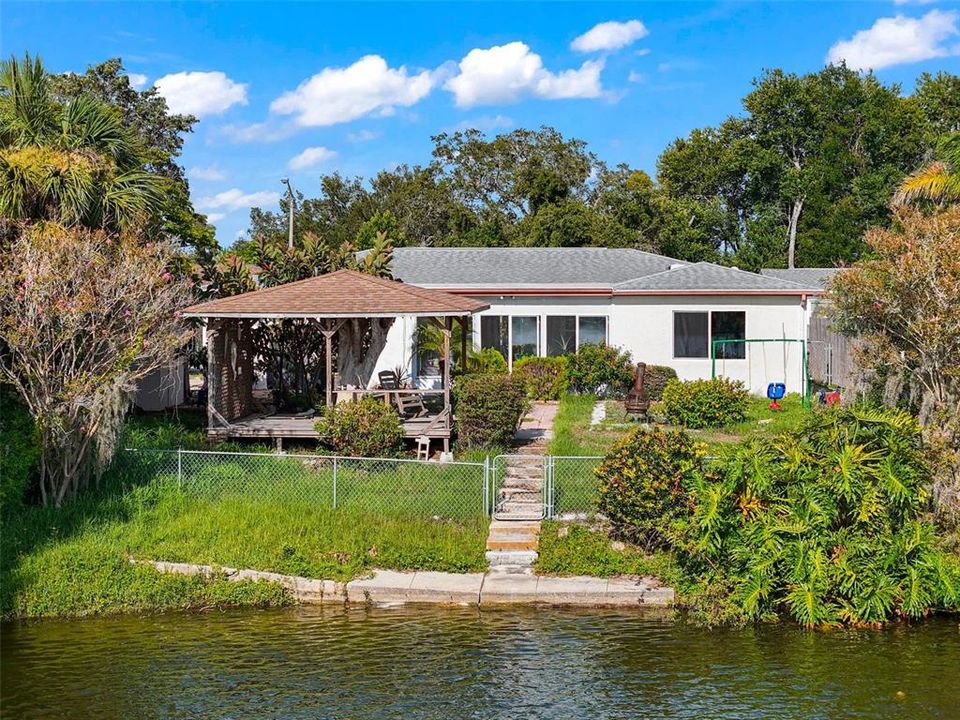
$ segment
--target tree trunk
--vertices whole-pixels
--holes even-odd
[[[337,370],[343,383],[360,385],[364,387],[368,385],[377,361],[386,343],[387,335],[393,323],[393,318],[373,318],[369,320],[352,319],[346,322],[340,329],[336,336],[337,348]]]
[[[788,259],[787,264],[789,269],[794,269],[795,265],[796,239],[798,225],[804,202],[803,198],[794,200],[791,207],[788,228]]]

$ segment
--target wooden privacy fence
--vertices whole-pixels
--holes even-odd
[[[853,386],[855,369],[852,354],[853,344],[849,338],[832,330],[830,318],[819,312],[814,314],[810,321],[808,337],[808,361],[810,378],[823,385],[849,388]]]

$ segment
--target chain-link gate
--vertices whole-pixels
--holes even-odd
[[[547,457],[538,455],[505,454],[494,457],[491,466],[491,504],[494,518],[514,520],[539,520],[545,517],[545,493]]]

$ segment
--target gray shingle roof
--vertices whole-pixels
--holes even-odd
[[[661,272],[680,262],[668,257],[631,249],[585,248],[437,248],[412,247],[395,249],[391,269],[394,277],[409,283],[426,286],[469,287],[540,287],[549,286],[610,288],[617,283]]]
[[[794,282],[809,288],[825,289],[827,283],[839,269],[837,268],[808,268],[780,269],[764,268],[759,271],[762,276],[777,278]]]
[[[632,249],[586,248],[443,248],[411,247],[395,249],[391,269],[394,277],[407,283],[428,287],[501,289],[516,288],[596,289],[623,292],[744,291],[748,292],[817,290],[822,286],[766,274],[759,274],[706,262],[688,263],[664,256]]]
[[[693,264],[621,283],[614,286],[614,292],[629,291],[702,291],[706,290],[729,291],[781,291],[800,290],[803,286],[790,281],[767,277],[754,273],[706,262],[699,262]]]

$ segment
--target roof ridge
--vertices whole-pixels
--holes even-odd
[[[742,269],[738,267],[726,266],[718,265],[718,267],[722,267],[726,269],[741,273],[745,273],[754,276],[762,277],[779,281],[791,284],[799,288],[806,288],[806,286],[795,281],[777,277],[770,276],[766,276],[759,272],[755,272]]]
[[[696,263],[685,263],[680,267],[671,267],[657,272],[639,276],[617,283],[612,286],[614,290],[619,286],[634,283],[639,281],[646,280],[666,274],[680,271],[696,265],[702,264],[705,261],[700,261]]]

